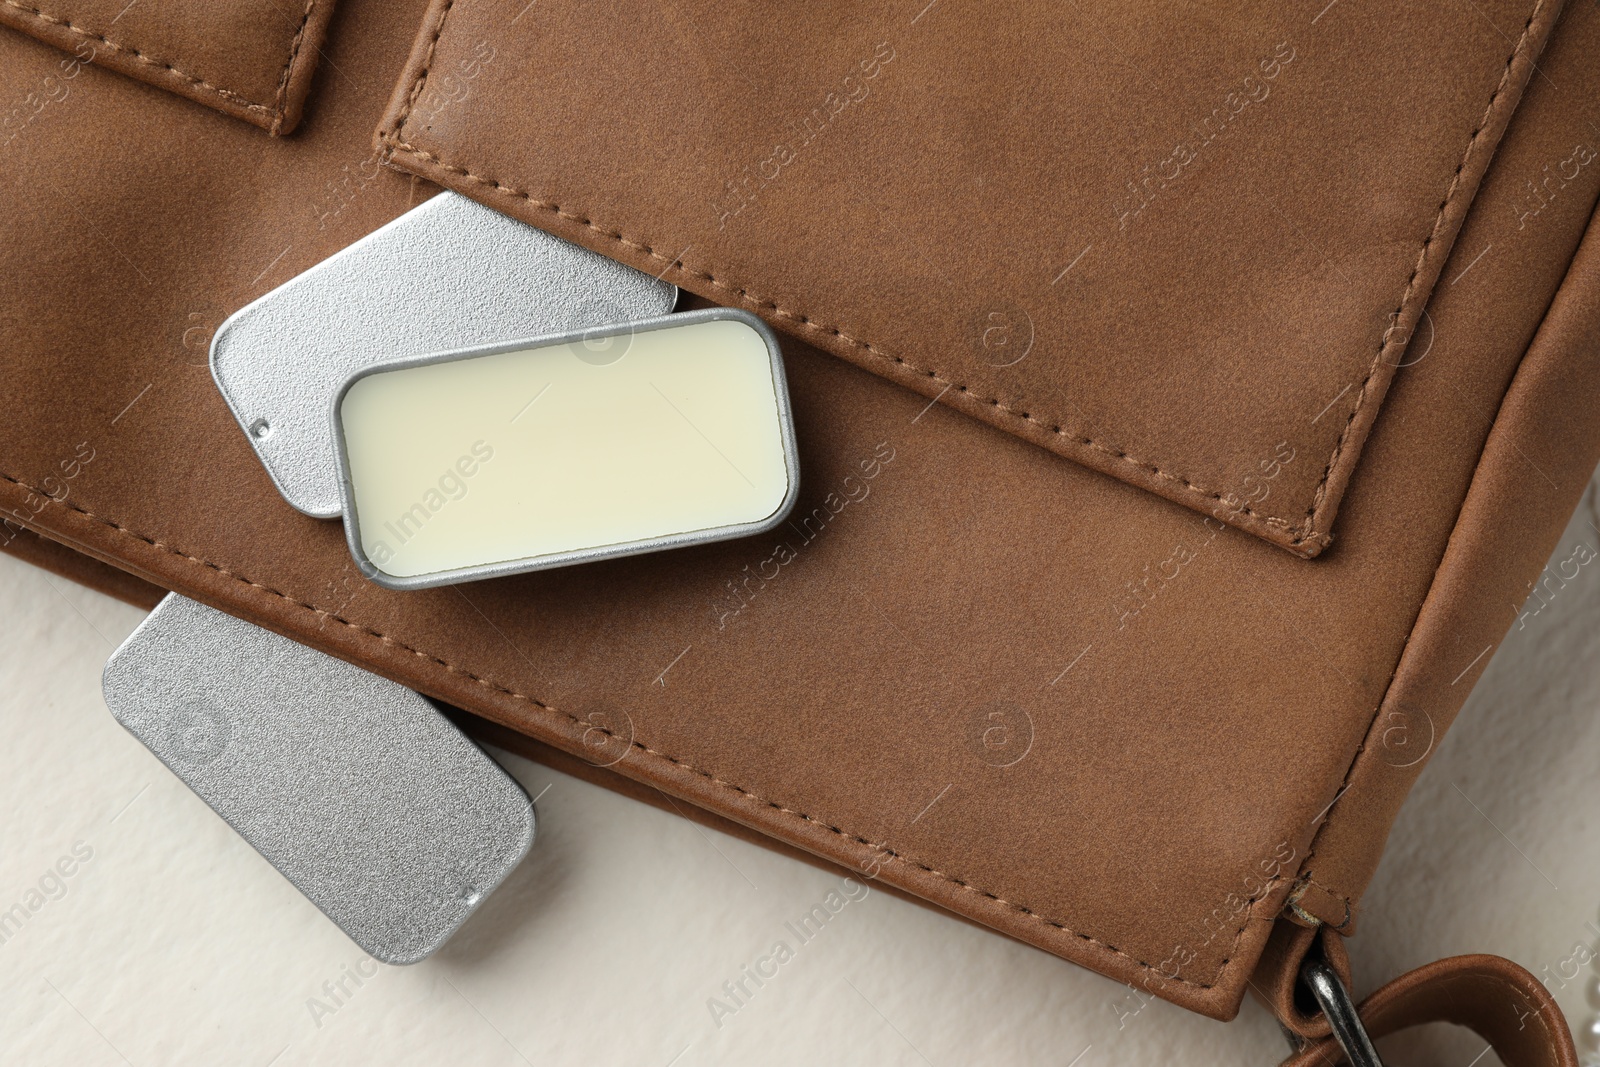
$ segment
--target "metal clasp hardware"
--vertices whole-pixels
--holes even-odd
[[[1336,973],[1325,961],[1315,958],[1307,958],[1300,969],[1300,980],[1308,987],[1328,1021],[1334,1037],[1351,1067],[1384,1067],[1382,1062],[1360,1018],[1350,994]]]

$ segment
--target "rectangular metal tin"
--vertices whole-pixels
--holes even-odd
[[[439,948],[525,856],[536,832],[534,809],[523,788],[419,694],[388,679],[176,594],[168,594],[109,659],[102,676],[105,701],[117,720],[368,954],[386,963],[414,963]]]
[[[211,374],[246,438],[285,500],[303,513],[324,519],[338,516],[338,493],[332,448],[323,414],[327,396],[349,372],[379,355],[418,354],[670,313],[677,299],[677,287],[537,229],[447,190],[383,226],[232,314],[217,330],[210,351]]]
[[[800,478],[792,415],[781,352],[776,336],[760,318],[739,309],[711,308],[608,326],[374,363],[351,374],[335,393],[330,411],[347,541],[351,554],[363,574],[376,584],[392,590],[416,590],[757,535],[774,529],[788,517],[798,495]],[[362,544],[340,411],[344,396],[355,382],[374,373],[520,351],[530,348],[597,340],[722,319],[733,319],[750,325],[764,340],[770,357],[789,486],[777,511],[763,520],[616,544],[600,546],[407,577],[392,576],[378,569],[367,556]]]

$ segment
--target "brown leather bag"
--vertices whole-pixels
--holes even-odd
[[[1295,975],[1314,951],[1337,969],[1397,809],[1538,576],[1600,455],[1600,174],[1587,117],[1600,89],[1600,7],[1549,0],[1482,0],[1471,9],[1243,2],[1198,12],[1156,3],[673,4],[423,0],[183,0],[127,7],[121,0],[0,0],[5,170],[0,496],[9,548],[138,601],[154,593],[76,555],[193,597],[404,682],[630,790],[668,794],[1198,1012],[1229,1019],[1253,980],[1294,1032],[1320,1040],[1327,1024],[1294,1004]],[[805,485],[792,524],[778,535],[423,592],[386,592],[358,576],[337,524],[299,515],[276,494],[206,373],[209,335],[226,315],[415,204],[440,185],[681,286],[702,301],[752,309],[784,333]],[[1440,1017],[1480,1028],[1508,1063],[1575,1063],[1561,1014],[1538,982],[1509,963],[1469,956],[1402,979],[1366,1004],[1374,1030]]]

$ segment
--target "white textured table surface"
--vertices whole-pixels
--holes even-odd
[[[691,1067],[697,1064],[1270,1064],[1286,1051],[1272,1019],[1249,1000],[1237,1022],[1221,1025],[1158,1002],[1125,1017],[1127,989],[1027,947],[876,891],[858,892],[812,940],[800,945],[784,927],[840,886],[838,877],[510,756],[501,758],[539,800],[541,838],[527,861],[438,956],[412,968],[377,967],[110,718],[99,692],[102,661],[139,621],[140,612],[3,557],[0,564],[0,911],[20,904],[24,918],[0,927],[0,1062],[24,1064],[563,1064]],[[1576,1028],[1600,1012],[1592,990],[1600,916],[1600,565],[1587,566],[1520,630],[1514,626],[1411,798],[1363,910],[1361,933],[1352,943],[1359,992],[1438,956],[1481,950],[1507,955],[1547,977]],[[1470,1035],[1441,1028],[1384,1045],[1393,1062],[1467,1067],[1484,1048]],[[737,1004],[721,988],[781,939],[797,946],[775,976]],[[1560,543],[1559,560],[1580,543],[1600,549],[1592,492]]]

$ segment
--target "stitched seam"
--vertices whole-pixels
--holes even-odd
[[[1355,774],[1362,755],[1367,749],[1372,739],[1372,732],[1376,729],[1378,718],[1393,687],[1395,678],[1398,674],[1404,661],[1404,649],[1403,647],[1383,692],[1374,709],[1368,728],[1351,759],[1334,800],[1324,814],[1321,822],[1313,834],[1311,846],[1301,868],[1308,880],[1311,872],[1310,866],[1317,853],[1317,843],[1328,827],[1332,824],[1335,813],[1339,811]],[[1533,22],[1544,5],[1545,0],[1537,0],[1531,13],[1515,45],[1500,84],[1490,102],[1490,111],[1504,88],[1512,63],[1524,44]],[[1339,894],[1333,894],[1346,900],[1347,905],[1351,904],[1349,898]],[[1426,608],[1426,596],[1423,607],[1419,609],[1419,613]],[[1474,143],[1479,133],[1475,132],[1472,139]],[[1468,152],[1469,156],[1473,145],[1469,143]],[[1323,888],[1331,893],[1335,892],[1323,885]],[[1413,632],[1415,628],[1415,620],[1413,620]],[[1429,595],[1433,591],[1430,585]],[[1483,128],[1480,123],[1479,132]],[[1459,524],[1459,509],[1457,520]]]
[[[274,98],[273,110],[275,118],[270,131],[273,135],[277,135],[281,129],[287,109],[286,100],[291,77],[299,57],[310,18],[318,0],[307,0],[300,23],[291,42],[289,55],[280,76],[278,85]]]
[[[1285,879],[1282,875],[1273,878],[1245,903],[1246,918],[1211,984],[1196,982],[1170,974],[1110,944],[1044,916],[1025,905],[1015,903],[865,837],[763,797],[732,782],[634,739],[627,742],[631,748],[668,762],[774,810],[822,828],[846,840],[870,847],[878,854],[893,857],[981,897],[1103,949],[1159,975],[1161,979],[1203,990],[1213,989],[1227,969],[1250,922],[1255,905]],[[319,607],[131,529],[70,502],[55,500],[38,488],[0,470],[0,479],[48,499],[97,523],[151,547],[210,569],[222,576],[261,591],[418,657],[486,688],[562,716],[574,724],[622,740],[615,732],[556,708],[536,697],[521,693],[376,630]]]
[[[81,38],[99,42],[113,51],[125,54],[137,62],[160,71],[167,72],[200,89],[208,90],[249,111],[275,116],[274,130],[282,122],[282,98],[286,90],[289,72],[298,54],[307,22],[317,0],[309,0],[303,20],[292,45],[292,50],[281,77],[277,100],[273,108],[254,102],[237,92],[209,82],[170,63],[134,48],[114,42],[99,32],[45,12],[40,9],[23,5],[11,0],[0,0],[6,6],[24,15],[52,25],[61,27]]]
[[[1450,205],[1459,190],[1461,176],[1493,114],[1496,105],[1510,82],[1513,64],[1525,44],[1532,25],[1547,0],[1537,0],[1505,63],[1501,77],[1476,127],[1469,136],[1468,144],[1460,162],[1453,172],[1432,227],[1423,242],[1412,273],[1405,286],[1400,302],[1391,318],[1396,323],[1414,296],[1417,279],[1423,268],[1433,241],[1438,237]],[[1354,406],[1347,419],[1302,523],[1302,528],[1309,529],[1315,525],[1316,515],[1324,502],[1329,481],[1358,415],[1364,407],[1372,381],[1384,363],[1384,356],[1396,342],[1387,329],[1374,360],[1361,384]]]
[[[417,76],[413,80],[405,104],[395,125],[396,136],[409,119],[416,102],[420,97],[429,74],[439,40],[448,17],[453,9],[454,0],[446,0],[433,30],[423,64]]]
[[[605,238],[666,265],[669,269],[698,278],[746,303],[811,330],[838,339],[878,359],[893,363],[987,404],[999,412],[1080,444],[1211,500],[1224,501],[1227,496],[1130,454],[1126,449],[1065,430],[1055,418],[1040,419],[997,398],[985,396],[932,370],[918,365],[879,346],[751,293],[747,287],[724,283],[707,272],[690,268],[678,258],[660,255],[647,241],[635,240],[522,189],[476,173],[403,140],[403,130],[425,86],[444,26],[455,0],[446,0],[429,42],[428,51],[392,130],[385,130],[380,138],[392,151],[403,150],[446,171],[525,201],[531,206],[583,226]],[[1371,384],[1395,340],[1386,331],[1301,522],[1293,526],[1287,519],[1258,512],[1247,506],[1230,506],[1230,519],[1237,524],[1239,515],[1248,515],[1268,527],[1295,535],[1285,543],[1291,548],[1313,541],[1325,546],[1332,538],[1316,529],[1316,520],[1326,500],[1328,484],[1357,418],[1371,394]],[[1429,249],[1439,233],[1449,206],[1460,188],[1460,177],[1499,99],[1509,82],[1511,69],[1545,0],[1537,0],[1508,58],[1499,82],[1452,176],[1394,314],[1397,321],[1412,299]]]
[[[1403,646],[1389,679],[1374,709],[1368,728],[1351,759],[1333,802],[1324,814],[1312,837],[1312,845],[1301,867],[1304,876],[1309,879],[1311,874],[1310,865],[1317,853],[1317,844],[1334,820],[1335,814],[1342,809],[1344,797],[1348,795],[1362,755],[1368,748],[1373,739],[1373,731],[1377,729],[1378,720],[1393,689],[1395,680],[1404,663],[1406,650]],[[1513,57],[1521,47],[1533,20],[1543,6],[1544,0],[1538,0],[1513,53]],[[1426,611],[1428,600],[1431,596],[1437,583],[1437,572],[1445,563],[1443,555],[1436,566],[1434,581],[1431,585],[1422,605],[1418,611],[1418,618]],[[1320,887],[1346,901],[1347,905],[1353,909],[1354,903],[1349,897],[1334,891],[1325,886]],[[1456,523],[1452,526],[1451,539],[1460,523],[1460,508],[1465,506],[1465,496],[1457,510]],[[1414,634],[1417,620],[1414,618],[1411,630],[1406,638],[1407,644]],[[1495,426],[1499,424],[1498,414],[1491,425],[1490,434]],[[1540,322],[1548,317],[1549,311],[1547,306]],[[1484,448],[1488,448],[1488,438],[1485,437]],[[1447,543],[1443,552],[1448,553],[1449,544]],[[1480,454],[1479,468],[1483,462]],[[1563,282],[1566,276],[1564,272]]]

